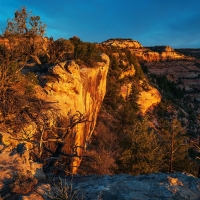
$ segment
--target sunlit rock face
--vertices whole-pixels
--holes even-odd
[[[193,60],[193,58],[188,56],[186,56],[182,54],[175,51],[175,50],[168,46],[161,47],[163,48],[159,47],[161,48],[156,47],[152,47],[144,48],[139,51],[136,49],[135,48],[134,52],[136,55],[136,56],[145,61],[150,62],[160,61],[171,60],[178,60],[182,59]]]
[[[126,70],[121,73],[119,78],[121,79],[125,77],[129,77],[127,76],[133,77],[135,74],[135,70],[134,65],[130,64],[132,65],[128,66]]]
[[[141,90],[138,97],[138,101],[139,109],[142,115],[145,115],[147,111],[149,111],[153,109],[156,105],[160,103],[162,97],[161,96],[161,95],[157,89],[150,86],[149,85],[148,90],[145,90],[141,88]],[[123,84],[121,87],[120,95],[126,100],[129,96],[131,92],[132,86],[131,82],[126,84]]]
[[[132,82],[130,81],[127,82],[121,85],[121,87],[119,95],[121,95],[125,100],[128,99],[129,96],[131,92],[132,88]],[[133,64],[129,65],[128,65],[126,69],[123,71],[121,73],[119,77],[119,79],[121,79],[129,77],[134,77],[135,75],[135,68]]]
[[[27,177],[29,176],[37,178],[39,180],[45,179],[46,177],[42,170],[42,164],[30,161],[30,157],[28,149],[29,149],[28,144],[18,142],[15,149],[14,147],[11,152],[12,143],[11,145],[6,148],[2,148],[2,145],[0,145],[0,152],[1,150],[0,157],[0,192],[1,192],[7,188],[8,188],[8,184],[11,183],[16,175],[23,175]],[[8,139],[9,135],[10,134],[4,134],[3,137],[4,142]],[[11,137],[10,140],[12,141]],[[16,140],[15,143],[17,143]]]
[[[161,95],[157,89],[150,86],[149,86],[148,90],[143,90],[141,91],[139,96],[138,103],[140,107],[140,110],[143,115],[148,111],[158,104],[160,103],[161,99]]]
[[[160,54],[157,52],[145,51],[147,52],[145,52],[139,57],[143,58],[141,59],[149,62],[155,61],[159,61],[160,59]]]
[[[144,52],[142,58],[147,61],[150,62],[155,61],[166,60],[170,59],[171,60],[188,59],[193,59],[189,57],[175,51],[172,47],[168,46],[155,46],[153,47],[148,47],[149,51]]]
[[[128,99],[129,96],[131,92],[132,86],[132,84],[130,83],[126,83],[127,84],[123,84],[121,87],[120,94],[125,100]]]
[[[142,48],[143,46],[137,41],[129,39],[110,39],[106,41],[101,44],[113,46],[121,48]]]
[[[91,136],[95,126],[98,113],[106,92],[106,82],[107,74],[109,66],[109,59],[106,54],[102,54],[103,62],[98,62],[96,67],[91,68],[85,67],[81,67],[74,62],[75,61],[64,62],[49,68],[49,72],[52,77],[54,77],[54,81],[48,81],[44,86],[43,91],[37,93],[38,97],[47,101],[51,102],[55,102],[54,106],[59,109],[59,113],[64,117],[68,117],[69,114],[72,115],[76,113],[77,111],[84,115],[88,121],[88,122],[78,124],[76,127],[76,135],[73,137],[75,138],[72,145],[81,147],[85,147],[87,143]],[[78,158],[73,160],[73,166],[77,166],[73,170],[74,174],[76,170],[82,160]],[[83,149],[81,148],[77,149],[79,155],[82,155]]]

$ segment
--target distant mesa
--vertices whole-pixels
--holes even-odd
[[[103,42],[102,43],[103,45],[116,46],[114,47],[125,48],[141,48],[143,47],[138,41],[127,38],[128,39],[124,38],[126,39],[119,38],[115,38],[117,39],[110,39]]]
[[[113,39],[114,38],[102,42],[102,46],[103,45],[114,47],[121,49],[126,48],[128,49],[138,57],[138,59],[145,61],[150,62],[165,60],[178,60],[183,59],[192,60],[193,58],[189,56],[186,56],[182,53],[180,51],[178,52],[171,47],[162,45],[160,46],[147,47],[143,47],[142,44],[135,40],[128,38],[122,39],[124,38],[117,38]]]

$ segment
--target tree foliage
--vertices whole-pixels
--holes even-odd
[[[119,154],[117,157],[117,165],[116,172],[124,173],[128,173],[134,175],[136,175],[144,173],[151,173],[159,171],[162,161],[161,147],[160,146],[158,142],[158,139],[156,135],[153,131],[154,130],[149,130],[149,126],[147,121],[144,118],[142,121],[138,121],[132,126],[123,130],[123,138],[120,143],[120,149]]]
[[[74,46],[69,40],[59,39],[55,41],[52,39],[44,38],[46,27],[40,20],[40,16],[34,16],[24,7],[16,11],[13,20],[9,20],[3,36],[9,40],[7,44],[0,46],[0,130],[2,133],[10,131],[10,133],[14,139],[20,142],[33,144],[30,150],[31,158],[35,161],[42,162],[45,166],[45,170],[55,172],[62,171],[63,173],[72,169],[70,164],[73,158],[78,157],[81,159],[81,155],[78,155],[78,148],[83,148],[72,144],[75,137],[76,131],[74,127],[83,122],[86,122],[86,118],[82,114],[78,112],[66,118],[61,117],[51,102],[47,102],[37,98],[34,94],[34,88],[38,83],[36,75],[32,72],[22,75],[21,70],[26,66],[28,61],[33,61],[38,65],[48,64],[48,65],[62,61],[67,59],[68,54],[73,54]],[[62,162],[65,163],[65,167],[59,168]],[[69,150],[69,154],[66,153],[65,149]],[[41,60],[47,59],[45,63]]]
[[[167,94],[173,98],[174,97],[179,98],[177,99],[183,98],[184,93],[184,89],[183,91],[182,89],[177,87],[177,86],[178,85],[173,82],[168,81],[167,77],[165,75],[161,76],[152,75],[150,76],[154,78],[151,80],[155,80],[156,84],[158,84],[159,88],[166,94]]]
[[[9,47],[7,48],[14,48],[18,53],[18,54],[26,56],[26,60],[33,59],[37,64],[41,65],[40,54],[44,51],[45,47],[44,46],[44,41],[45,43],[44,37],[46,30],[46,25],[41,21],[39,16],[35,16],[30,13],[32,12],[28,12],[26,8],[22,6],[22,8],[16,11],[15,12],[14,17],[11,21],[10,18],[7,22],[7,26],[3,35],[5,37],[9,40]]]
[[[85,65],[93,67],[96,63],[97,62],[102,61],[100,55],[102,51],[101,51],[95,43],[84,42],[80,40],[81,39],[75,36],[71,38],[70,39],[74,46],[74,50],[73,59],[75,59],[78,64],[85,64]]]
[[[20,7],[22,8],[14,12],[14,17],[12,20],[8,19],[7,22],[7,26],[4,33],[4,36],[7,37],[15,35],[16,36],[39,36],[43,37],[46,31],[46,25],[41,21],[39,16],[35,16],[30,13],[32,12],[28,12],[26,8],[27,7]]]
[[[49,64],[53,64],[67,60],[70,56],[71,58],[74,53],[74,46],[70,40],[65,40],[67,39],[62,38],[55,40],[52,37],[48,40],[47,45],[47,51],[46,58],[47,58],[46,62]]]

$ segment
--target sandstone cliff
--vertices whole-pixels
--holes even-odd
[[[71,145],[72,147],[77,146],[77,152],[79,157],[74,158],[71,163],[72,169],[72,173],[76,173],[81,161],[81,156],[86,147],[95,127],[97,116],[106,92],[106,88],[107,74],[109,66],[109,59],[107,55],[101,54],[102,62],[98,62],[95,67],[91,68],[84,66],[79,66],[73,61],[64,62],[48,68],[48,72],[42,74],[38,73],[38,77],[43,83],[43,87],[38,85],[35,89],[37,98],[45,101],[46,102],[54,102],[53,105],[57,111],[57,115],[61,116],[64,118],[69,118],[69,115],[74,115],[77,111],[84,115],[87,121],[76,125],[73,139],[70,140],[71,144],[67,141],[67,145]],[[17,140],[8,133],[0,132],[0,139],[0,192],[5,191],[7,184],[10,184],[13,180],[15,175],[33,176],[39,179],[45,179],[45,176],[42,170],[42,164],[31,162],[31,158],[28,151],[33,147],[24,140]],[[32,135],[36,132],[34,122],[25,127],[27,133]],[[70,148],[65,148],[65,153],[72,153],[67,151]],[[48,111],[45,113],[48,118]],[[49,119],[51,122],[53,119]]]
[[[49,80],[45,83],[43,88],[39,87],[37,89],[37,97],[46,101],[51,102],[55,102],[54,105],[59,111],[59,112],[63,117],[67,117],[76,113],[77,111],[84,115],[88,121],[77,125],[75,138],[72,145],[80,147],[86,147],[89,140],[91,136],[95,126],[98,113],[106,92],[106,82],[107,74],[109,66],[109,59],[107,55],[103,54],[101,56],[104,62],[98,62],[96,67],[93,68],[81,67],[73,61],[65,62],[59,64],[52,67],[48,69],[50,76],[55,78],[53,80]],[[73,162],[73,166],[75,166],[73,173],[77,168],[80,164],[81,160],[80,158],[75,158]],[[78,155],[81,156],[84,148],[77,148]],[[42,74],[41,78],[45,80],[47,74]]]

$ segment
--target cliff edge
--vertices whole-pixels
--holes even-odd
[[[101,54],[102,62],[97,62],[97,65],[95,67],[91,68],[84,66],[81,67],[73,61],[69,61],[58,64],[49,68],[48,74],[55,79],[46,81],[46,80],[47,74],[41,74],[41,79],[45,80],[44,86],[43,88],[39,87],[37,89],[37,97],[46,101],[50,102],[54,102],[54,107],[58,109],[59,114],[64,117],[69,117],[69,115],[73,115],[79,112],[85,117],[87,121],[83,123],[77,124],[74,138],[71,145],[79,147],[77,150],[78,155],[81,156],[91,136],[95,126],[97,117],[99,111],[106,92],[106,86],[107,74],[109,66],[109,57],[105,54]],[[80,158],[74,158],[73,163],[74,168],[73,173],[77,170],[77,168],[80,164],[81,160]]]

